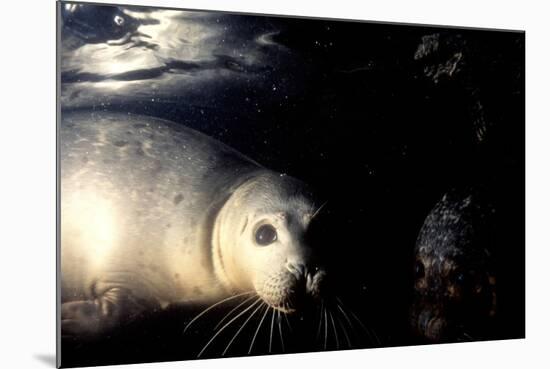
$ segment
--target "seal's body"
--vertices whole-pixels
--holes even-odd
[[[311,295],[317,290],[323,271],[312,266],[312,252],[301,240],[316,209],[311,193],[301,181],[265,169],[231,148],[196,131],[171,122],[141,116],[101,113],[63,114],[60,139],[61,171],[61,268],[63,333],[97,332],[146,309],[153,309],[173,303],[207,303],[244,291],[254,291],[266,303],[283,311],[291,311],[292,295],[303,284]]]

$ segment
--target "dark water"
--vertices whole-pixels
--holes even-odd
[[[96,110],[142,114],[172,120],[203,132],[239,150],[269,168],[300,178],[316,188],[328,201],[317,236],[329,257],[339,297],[377,336],[369,335],[356,323],[348,331],[353,348],[417,344],[421,342],[409,333],[409,312],[412,296],[413,248],[423,220],[444,193],[457,186],[485,187],[496,207],[499,281],[499,320],[488,338],[515,338],[524,336],[524,34],[516,33],[302,19],[170,11],[71,4],[61,4],[59,25],[61,29],[61,102],[63,110]],[[172,307],[163,313],[153,313],[98,341],[62,341],[64,366],[184,359],[194,358],[212,335],[212,328],[228,310],[215,311],[184,336],[183,327],[202,307]],[[283,324],[284,352],[324,350],[324,331],[317,337],[319,316],[312,312],[290,318],[292,330]],[[246,355],[258,321],[253,319],[226,355]],[[219,357],[235,330],[221,335],[203,356]],[[269,334],[266,323],[255,345],[254,354],[268,354]],[[275,331],[271,352],[283,352],[281,342]],[[336,349],[336,336],[329,332],[326,349]],[[348,347],[343,330],[337,330],[340,348]]]

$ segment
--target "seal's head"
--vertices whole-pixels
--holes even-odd
[[[491,242],[486,219],[489,211],[481,207],[473,196],[450,192],[440,201],[427,217],[418,237],[415,253],[415,299],[412,311],[412,327],[416,334],[428,341],[439,342],[476,339],[484,337],[496,310],[495,276],[491,261],[491,253],[487,250]]]
[[[318,256],[314,247],[306,242],[309,224],[319,208],[319,204],[314,202],[313,196],[304,183],[290,177],[269,172],[264,172],[250,179],[238,187],[223,206],[215,222],[213,236],[213,263],[217,276],[229,290],[236,291],[254,290],[267,304],[281,311],[288,313],[295,311],[306,299],[319,297],[326,274],[325,270],[319,263]]]

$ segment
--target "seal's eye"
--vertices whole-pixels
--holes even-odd
[[[457,271],[450,276],[450,281],[455,284],[461,287],[469,288],[471,287],[473,288],[478,279],[473,271],[467,271],[465,272]]]
[[[276,241],[277,239],[277,234],[276,230],[273,226],[268,224],[264,224],[257,229],[255,235],[256,243],[262,246],[266,246]]]
[[[417,261],[415,265],[415,269],[414,271],[416,279],[424,277],[425,273],[425,271],[423,263],[419,261]]]
[[[122,26],[124,24],[125,20],[124,18],[118,15],[116,15],[113,20],[116,25],[118,26]]]
[[[455,274],[454,274],[453,278],[455,283],[462,285],[463,285],[467,282],[468,278],[468,277],[465,273],[459,272]]]

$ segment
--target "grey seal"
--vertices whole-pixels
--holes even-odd
[[[495,209],[480,189],[468,188],[448,191],[428,214],[419,233],[415,249],[414,286],[415,296],[411,312],[411,323],[414,334],[427,342],[469,341],[486,337],[490,334],[497,310],[496,275],[494,255],[495,243],[494,215]]]

